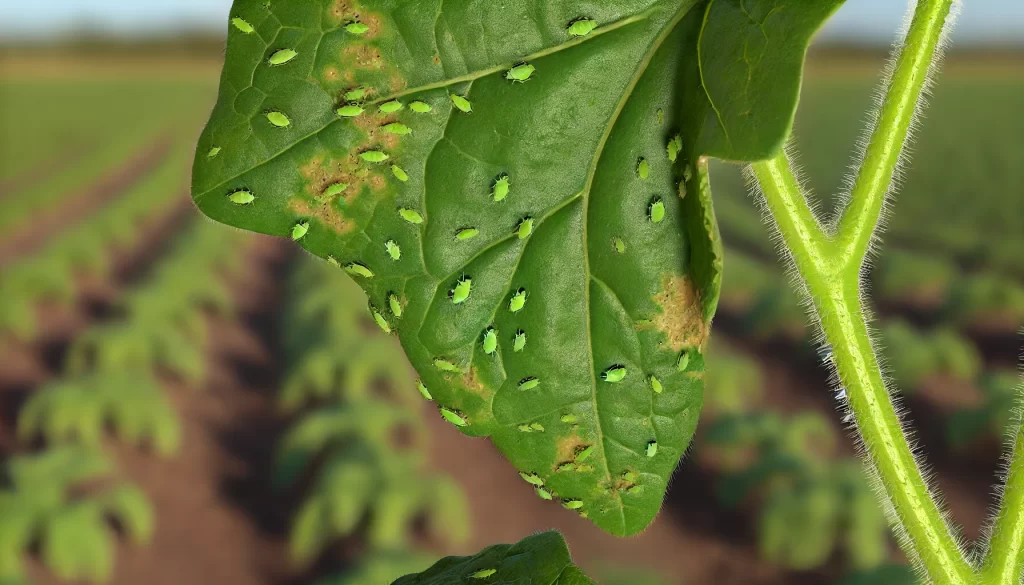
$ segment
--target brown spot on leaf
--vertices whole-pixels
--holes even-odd
[[[384,66],[384,62],[379,50],[375,47],[364,44],[350,45],[345,48],[342,53],[342,63],[351,66],[345,68],[349,70],[353,68],[368,70],[381,70]]]
[[[584,441],[579,435],[575,427],[571,434],[556,439],[555,468],[559,465],[566,462],[572,462],[575,458],[578,451],[591,444]]]
[[[466,390],[472,393],[485,398],[491,394],[490,390],[484,386],[478,378],[477,368],[471,367],[469,371],[462,376],[461,383]]]
[[[312,218],[317,220],[339,234],[344,234],[350,231],[354,226],[353,222],[346,219],[338,206],[332,203],[311,203],[300,197],[292,197],[289,202],[289,207],[297,214],[303,217]]]
[[[675,352],[704,345],[709,333],[709,324],[703,319],[703,310],[699,292],[690,278],[679,275],[663,277],[660,292],[653,298],[662,310],[650,320],[650,325],[665,335],[668,348]],[[640,325],[641,329],[649,326]]]

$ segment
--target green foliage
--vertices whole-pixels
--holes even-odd
[[[992,436],[1001,437],[1014,417],[1020,391],[1020,378],[1014,371],[997,371],[985,373],[980,379],[979,385],[984,397],[983,404],[978,407],[954,412],[947,422],[946,435],[951,445],[958,448],[966,447],[983,436]]]
[[[417,4],[414,14],[381,1],[273,4],[236,0],[219,100],[200,142],[193,175],[193,198],[204,214],[230,225],[293,239],[310,252],[346,268],[366,290],[381,328],[396,332],[430,392],[468,435],[489,436],[519,470],[540,474],[560,498],[585,502],[578,510],[615,535],[634,534],[656,515],[669,477],[693,434],[701,395],[702,349],[719,294],[721,255],[703,155],[742,159],[769,157],[782,146],[794,111],[808,38],[842,0],[799,4],[782,0],[761,4],[751,14],[737,0],[669,0],[600,4],[584,14],[566,3],[524,0],[491,7],[445,4],[442,32],[436,28],[442,0]],[[596,448],[592,472],[558,473],[575,449],[590,445]],[[647,489],[627,495],[607,487],[626,470],[640,471]],[[485,352],[480,340],[491,327],[501,336],[495,353]],[[625,375],[612,391],[599,375],[620,366]],[[284,129],[264,120],[266,111],[282,112],[291,122]],[[283,47],[297,52],[284,66],[267,63]],[[509,351],[518,330],[529,335],[525,350]],[[398,295],[404,315],[387,313],[389,295]],[[245,190],[256,198],[241,206],[230,195]],[[533,391],[520,390],[520,380],[539,379]],[[647,382],[654,375],[666,390],[658,394]],[[650,443],[660,444],[656,457],[645,455]],[[559,422],[567,414],[576,417],[574,426]],[[396,261],[390,241],[403,251]]]
[[[961,276],[955,264],[939,256],[926,255],[896,248],[880,255],[877,266],[871,275],[874,287],[881,299],[909,304],[922,309],[939,309],[947,304],[953,283]]]
[[[163,456],[173,455],[179,450],[181,430],[176,412],[163,395],[161,387],[147,372],[93,375],[54,382],[44,386],[30,398],[18,415],[18,434],[21,439],[26,441],[40,434],[50,443],[77,441],[89,446],[99,447],[105,428],[110,427],[118,438],[137,446],[148,442],[155,452]]]
[[[489,546],[474,556],[444,558],[425,571],[403,577],[393,582],[393,585],[448,585],[452,583],[529,583],[533,585],[594,585],[593,581],[572,563],[567,546],[562,536],[556,532],[545,532],[528,537],[513,545],[505,544]]]
[[[756,405],[762,394],[762,384],[761,373],[758,363],[731,350],[725,344],[712,342],[708,355],[708,369],[705,382],[706,386],[704,405],[713,414],[738,414],[748,412]]]
[[[980,354],[972,343],[951,329],[943,328],[930,332],[921,332],[901,318],[884,322],[881,331],[881,345],[884,357],[892,378],[902,391],[911,393],[918,389],[925,378],[935,375],[947,376],[955,379],[969,381],[977,377],[982,367]]]
[[[954,319],[966,324],[981,323],[995,324],[1008,323],[1011,330],[1024,321],[1024,285],[1008,277],[991,273],[970,276],[957,280],[952,291],[948,311]]]
[[[918,585],[920,581],[912,568],[906,565],[882,565],[871,570],[857,571],[841,581],[838,585]]]
[[[116,521],[136,544],[149,542],[153,531],[153,511],[143,493],[134,485],[119,483],[103,490],[89,489],[84,496],[73,497],[73,493],[83,482],[95,482],[111,475],[113,467],[110,461],[96,451],[81,447],[59,447],[38,455],[13,457],[5,465],[5,485],[0,491],[0,578],[16,581],[23,577],[22,558],[33,548],[38,546],[44,564],[60,579],[98,583],[108,580],[112,572],[114,548],[114,535],[107,520]]]

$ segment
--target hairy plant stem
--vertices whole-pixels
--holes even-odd
[[[988,585],[1019,585],[1024,564],[1024,421],[1018,421],[1010,453],[1010,462],[999,511],[992,531],[988,553],[984,562],[981,583]]]
[[[765,201],[815,309],[839,379],[845,390],[867,453],[901,526],[908,555],[918,560],[931,582],[941,585],[965,585],[976,582],[976,576],[933,497],[914,456],[888,392],[872,343],[862,302],[861,273],[880,222],[881,213],[905,143],[953,0],[919,0],[887,85],[885,96],[850,195],[850,200],[833,233],[826,233],[810,208],[784,154],[751,166]],[[1019,550],[1023,534],[1005,546]],[[1024,493],[1017,498],[1024,504]]]

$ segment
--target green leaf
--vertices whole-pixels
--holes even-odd
[[[231,16],[252,24],[257,34],[231,32],[218,103],[200,141],[194,169],[193,199],[206,215],[235,227],[295,239],[300,246],[352,273],[402,346],[441,410],[468,435],[490,437],[520,471],[539,474],[546,482],[541,493],[584,503],[576,511],[615,535],[641,531],[657,513],[670,475],[693,435],[701,403],[704,345],[717,303],[722,267],[721,245],[711,204],[705,155],[765,157],[778,149],[787,134],[796,100],[805,41],[839,0],[806,9],[795,1],[756,2],[758,23],[736,20],[737,0],[642,0],[597,4],[583,11],[566,1],[525,0],[469,6],[429,0],[399,7],[382,0],[276,3],[236,0]],[[266,55],[283,46],[297,53],[286,66],[270,66]],[[270,110],[286,116],[290,124],[277,128],[259,118]],[[586,466],[568,466],[578,449],[596,449]],[[401,320],[382,313],[393,294],[402,307]],[[490,328],[500,333],[494,353],[481,342]],[[255,199],[239,206],[229,196],[244,189]],[[719,94],[736,89],[744,98],[731,103]],[[360,104],[349,103],[353,91],[363,91]],[[215,158],[205,156],[215,144],[224,150]],[[402,251],[398,259],[389,253],[388,241]],[[619,481],[626,472],[637,476],[637,483]],[[649,377],[655,376],[663,391],[654,392]]]
[[[533,585],[594,585],[593,581],[572,563],[566,542],[559,533],[552,531],[530,536],[513,545],[506,544],[490,546],[473,557],[446,557],[427,570],[420,573],[406,576],[394,581],[393,585],[448,585],[454,583],[529,583]]]

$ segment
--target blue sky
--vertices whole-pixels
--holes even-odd
[[[220,31],[226,23],[231,0],[35,0],[28,2],[4,2],[0,9],[0,37],[45,36],[76,28],[88,28],[121,32],[144,33],[184,27],[198,27]],[[1024,0],[967,0],[954,39],[962,44],[979,41],[1011,41],[1024,45]],[[901,0],[849,0],[827,27],[823,35],[829,38],[868,41],[889,41],[902,19],[906,3]]]

